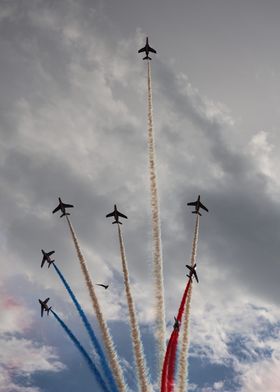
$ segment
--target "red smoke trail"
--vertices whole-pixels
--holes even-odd
[[[185,304],[189,289],[191,282],[191,280],[190,277],[186,286],[185,291],[182,298],[180,306],[177,317],[177,319],[180,323],[181,322],[185,306]]]
[[[171,350],[172,343],[174,336],[174,330],[173,330],[168,343],[165,356],[164,359],[162,371],[161,386],[161,392],[166,392],[167,390],[167,373],[169,361]]]
[[[192,286],[190,286],[189,294],[187,300],[186,306],[185,315],[182,325],[183,334],[182,339],[182,343],[179,361],[178,382],[179,386],[178,387],[178,392],[186,392],[187,388],[188,372],[188,359],[189,337],[189,330],[190,312],[190,308],[192,292]],[[197,213],[196,219],[194,235],[192,246],[191,263],[192,268],[196,262],[197,250],[199,230],[199,216]]]
[[[173,391],[174,387],[174,379],[176,364],[176,355],[178,342],[179,330],[174,329],[169,340],[164,360],[162,372],[161,392],[169,392]],[[189,279],[184,292],[178,312],[177,317],[178,322],[181,323],[182,318],[184,311],[187,297],[191,282],[191,279]]]
[[[176,362],[177,344],[178,342],[179,332],[178,330],[174,330],[174,335],[171,346],[167,372],[167,392],[173,392],[175,383],[175,378]]]

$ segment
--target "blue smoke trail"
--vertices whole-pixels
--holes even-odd
[[[105,382],[101,376],[98,370],[90,357],[84,348],[75,336],[71,331],[55,312],[51,310],[52,313],[56,319],[65,331],[69,337],[78,349],[83,356],[87,363],[89,367],[95,376],[99,384],[102,388],[102,390],[106,392],[110,392],[107,387]]]
[[[102,367],[107,377],[108,377],[110,386],[112,390],[117,392],[118,390],[117,386],[113,377],[111,370],[108,365],[107,361],[101,346],[82,308],[64,277],[54,262],[53,265],[56,271],[64,285],[70,296],[80,316],[89,335],[93,345],[100,358]]]

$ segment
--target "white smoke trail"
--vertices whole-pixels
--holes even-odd
[[[189,328],[190,310],[192,291],[192,284],[191,284],[188,295],[186,303],[185,314],[184,316],[182,330],[183,328],[182,345],[179,362],[179,374],[178,379],[179,377],[179,383],[178,392],[183,392],[187,391],[188,375],[188,360],[189,338]]]
[[[87,268],[86,262],[82,254],[78,241],[77,237],[75,233],[72,225],[68,217],[66,216],[69,227],[71,234],[75,247],[80,264],[85,280],[96,316],[99,323],[104,343],[107,353],[110,365],[118,386],[120,392],[126,392],[126,386],[123,375],[114,346],[110,333],[100,307],[89,272]]]
[[[190,310],[192,291],[192,282],[191,284],[187,299],[185,311],[185,316],[183,322],[183,327],[182,346],[179,361],[179,383],[178,392],[186,392],[188,376],[188,360],[189,338],[189,330]],[[191,263],[192,268],[196,261],[197,250],[199,229],[199,216],[197,213],[194,235],[192,246]]]
[[[160,221],[158,192],[157,189],[156,163],[155,154],[155,147],[153,127],[152,102],[152,96],[151,73],[150,63],[148,60],[148,145],[149,161],[150,183],[151,199],[152,221],[153,247],[153,270],[155,285],[155,306],[156,328],[156,334],[158,347],[159,365],[159,369],[161,370],[165,351],[166,341],[165,315],[164,298],[163,275],[162,254]]]
[[[135,359],[137,370],[138,380],[139,378],[140,390],[143,392],[151,392],[151,386],[148,381],[147,377],[147,373],[145,360],[143,350],[140,333],[137,320],[136,315],[135,307],[130,287],[129,275],[126,258],[124,243],[120,226],[118,223],[118,229],[120,248],[122,267],[123,271],[125,288],[127,299],[130,320],[131,330],[131,334]]]

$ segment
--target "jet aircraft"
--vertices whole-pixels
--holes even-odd
[[[208,210],[200,201],[200,195],[198,195],[198,199],[196,201],[187,203],[187,205],[192,206],[196,207],[195,208],[195,211],[192,211],[192,213],[197,214],[201,216],[201,212],[200,214],[199,209],[201,208],[208,212]]]
[[[43,317],[43,315],[44,309],[47,313],[47,315],[49,315],[49,311],[50,311],[52,307],[48,307],[47,302],[48,302],[50,298],[46,298],[43,302],[40,298],[39,301],[39,302],[41,306],[41,317]]]
[[[119,217],[121,217],[127,219],[128,219],[127,216],[126,216],[117,210],[117,207],[115,203],[114,207],[114,211],[106,215],[106,218],[111,217],[113,216],[115,220],[115,221],[111,223],[114,224],[121,224],[123,223],[119,221]]]
[[[142,59],[145,60],[152,60],[151,56],[150,58],[149,56],[149,52],[156,53],[157,53],[156,50],[149,46],[149,41],[147,36],[146,39],[146,43],[144,47],[139,50],[138,49],[138,53],[145,52],[146,56]]]
[[[61,210],[62,214],[60,217],[60,218],[67,215],[69,215],[71,214],[66,212],[66,208],[73,208],[74,206],[72,205],[63,203],[60,197],[58,198],[59,200],[59,204],[52,212],[52,213],[56,213],[59,210]]]
[[[191,280],[192,282],[192,277],[194,276],[198,284],[199,282],[198,277],[196,271],[196,265],[195,263],[193,267],[188,265],[185,266],[190,270],[189,276],[188,274],[187,277],[189,277]]]
[[[175,322],[173,326],[174,330],[175,330],[175,329],[179,331],[180,327],[180,323],[176,317],[174,317]]]
[[[43,255],[42,263],[41,264],[41,269],[44,265],[44,264],[46,260],[49,265],[48,264],[48,269],[52,263],[54,263],[55,260],[51,260],[51,257],[50,257],[54,252],[55,254],[55,251],[47,252],[46,252],[42,249],[41,251]]]
[[[105,290],[108,289],[109,285],[99,284],[95,284],[102,287],[104,287]]]

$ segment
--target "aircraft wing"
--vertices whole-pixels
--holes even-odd
[[[144,52],[145,51],[145,47],[141,48],[139,51],[138,49],[138,53]]]
[[[47,254],[50,256],[56,252],[54,251],[52,251]]]
[[[43,267],[46,260],[45,256],[44,256],[41,263],[41,269]]]
[[[110,217],[114,216],[114,212],[110,213],[105,216],[107,217],[105,218]]]
[[[123,214],[119,212],[118,213],[119,216],[124,218],[127,219],[128,219],[127,216],[126,216]]]
[[[187,205],[192,206],[196,206],[196,202],[191,202],[187,203]]]
[[[193,273],[197,282],[198,284],[199,282],[198,277],[196,272],[194,269]]]
[[[60,205],[59,205],[51,212],[54,213],[56,212],[60,209]]]
[[[66,208],[72,208],[75,206],[72,205],[63,203],[63,206]]]
[[[200,202],[199,205],[201,208],[208,212],[209,212],[207,208]]]
[[[44,304],[48,304],[46,303],[48,302],[50,298],[46,298],[48,299],[45,299]]]
[[[157,53],[155,49],[154,49],[149,46],[149,51],[153,53]]]

